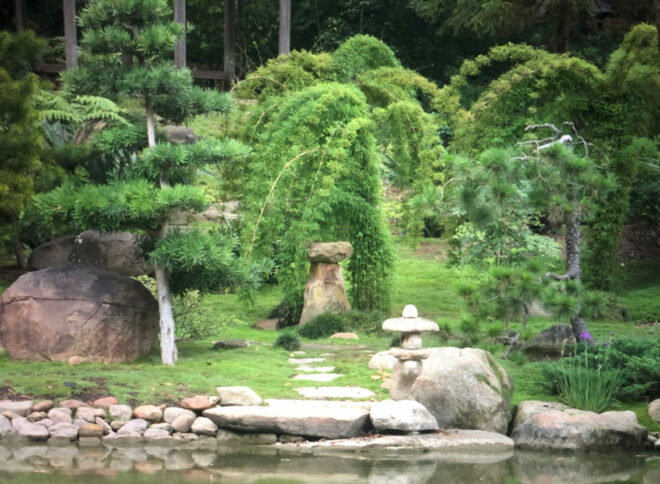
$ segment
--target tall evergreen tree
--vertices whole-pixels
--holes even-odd
[[[248,149],[236,141],[203,141],[188,145],[157,142],[156,127],[158,118],[179,123],[194,114],[213,110],[228,111],[232,103],[229,95],[194,87],[189,69],[176,69],[172,61],[174,45],[181,32],[181,25],[174,21],[167,0],[94,0],[81,12],[79,21],[83,31],[80,68],[68,71],[63,77],[66,90],[77,94],[98,93],[115,98],[126,94],[143,101],[148,144],[124,178],[105,185],[89,185],[76,190],[64,186],[38,200],[50,209],[49,214],[56,220],[72,221],[78,229],[94,228],[105,231],[128,230],[145,235],[150,248],[149,259],[154,266],[157,285],[161,334],[160,339],[162,362],[172,366],[177,360],[170,292],[192,288],[207,290],[220,286],[233,286],[255,281],[254,273],[240,264],[234,253],[234,241],[218,233],[205,233],[193,230],[182,232],[168,230],[168,221],[175,211],[203,209],[207,199],[200,189],[189,184],[197,166],[225,162],[247,155]]]

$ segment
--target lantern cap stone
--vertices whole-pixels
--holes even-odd
[[[435,331],[435,332],[439,331],[439,327],[435,322],[422,318],[418,317],[418,313],[417,308],[413,305],[408,305],[403,309],[402,317],[386,319],[381,328],[386,331],[406,333],[417,333]]]

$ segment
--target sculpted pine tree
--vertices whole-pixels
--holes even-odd
[[[229,95],[194,87],[189,69],[176,69],[172,61],[174,45],[181,32],[181,25],[174,22],[167,0],[93,0],[80,15],[79,22],[83,31],[80,67],[63,74],[65,90],[78,94],[93,93],[115,98],[128,95],[139,99],[144,105],[148,145],[123,177],[104,185],[90,185],[77,189],[63,187],[42,197],[38,202],[47,207],[54,222],[66,220],[81,229],[93,228],[104,231],[129,230],[146,236],[146,245],[153,249],[147,254],[155,269],[160,317],[162,362],[171,365],[178,361],[170,291],[180,292],[190,288],[205,290],[254,282],[253,272],[240,264],[233,252],[235,242],[219,233],[206,233],[194,230],[182,232],[168,230],[168,220],[176,211],[201,210],[206,206],[206,197],[200,189],[189,184],[197,168],[202,165],[225,162],[246,155],[249,150],[237,142],[207,140],[188,145],[157,142],[156,130],[157,118],[179,123],[194,114],[213,110],[228,111],[231,105]]]

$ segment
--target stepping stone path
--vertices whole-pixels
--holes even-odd
[[[289,364],[296,365],[296,371],[300,372],[291,378],[298,381],[325,382],[330,382],[344,376],[338,373],[331,373],[335,368],[332,366],[310,366],[317,363],[322,363],[326,361],[324,357],[308,358],[300,358],[305,355],[304,351],[296,351],[290,355]],[[303,397],[317,400],[321,400],[337,398],[346,399],[366,399],[374,396],[374,393],[364,388],[356,387],[329,386],[327,387],[301,387],[294,389]],[[333,356],[333,354],[325,354],[322,356]]]

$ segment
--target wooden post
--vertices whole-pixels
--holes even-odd
[[[183,26],[183,33],[180,39],[175,43],[174,57],[174,61],[177,68],[182,68],[186,67],[186,4],[185,0],[174,0],[174,20]]]
[[[235,54],[236,34],[235,11],[235,0],[225,0],[224,7],[224,45],[223,68],[231,83],[235,77]]]
[[[78,62],[77,42],[76,9],[75,0],[63,0],[64,23],[65,45],[66,67],[69,69],[76,67]]]
[[[279,14],[279,35],[278,54],[286,54],[290,53],[290,39],[291,17],[291,0],[280,0],[279,5],[280,5]]]
[[[15,0],[15,22],[16,32],[21,33],[26,27],[26,0]]]

